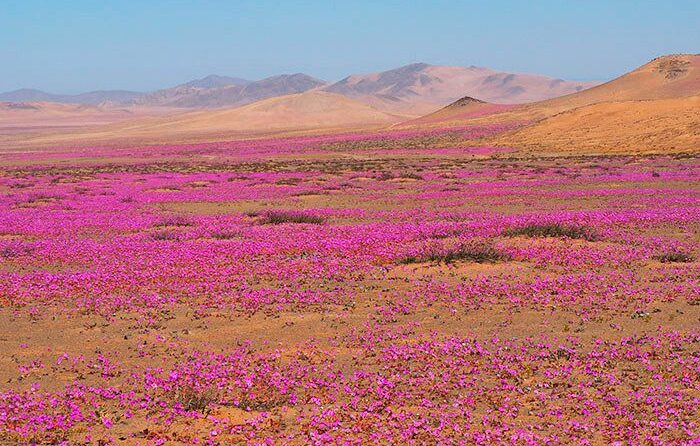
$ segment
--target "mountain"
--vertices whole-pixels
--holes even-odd
[[[417,117],[436,110],[466,95],[488,102],[499,103],[521,103],[541,100],[582,90],[595,84],[587,82],[573,82],[536,75],[505,73],[486,68],[437,66],[421,63],[417,63],[383,72],[349,76],[331,85],[303,73],[278,75],[255,81],[226,76],[211,75],[175,86],[147,93],[117,90],[109,91],[97,91],[74,95],[58,95],[30,89],[24,89],[0,94],[0,101],[17,102],[48,102],[120,106],[147,106],[185,108],[215,108],[239,106],[272,97],[300,93],[321,88],[326,92],[340,94],[388,112]]]
[[[69,104],[97,105],[105,102],[124,103],[133,100],[142,95],[141,93],[131,91],[117,90],[94,91],[90,92],[73,95],[65,95],[53,94],[38,90],[32,89],[21,89],[4,93],[0,93],[0,101],[7,102],[51,102]]]
[[[32,89],[27,89],[25,88],[3,93],[0,93],[0,101],[9,102],[37,102],[41,101],[54,102],[60,102],[54,99],[59,98],[59,95],[54,95],[40,90]]]
[[[325,82],[302,73],[273,76],[262,80],[227,83],[220,76],[212,79],[212,75],[203,79],[167,89],[160,90],[137,98],[131,103],[141,105],[198,108],[210,108],[240,106],[263,99],[272,97],[305,92],[323,86]]]
[[[595,84],[587,82],[573,82],[536,75],[504,73],[485,68],[436,66],[423,63],[418,63],[382,72],[349,76],[342,80],[329,85],[306,74],[285,74],[254,81],[229,76],[211,75],[172,87],[148,93],[118,90],[108,91],[97,91],[75,95],[58,95],[30,89],[24,89],[0,94],[0,101],[17,102],[34,102],[38,101],[97,105],[105,103],[118,106],[129,105],[186,108],[214,108],[239,106],[271,97],[304,92],[319,88],[330,93],[340,94],[385,111],[416,117],[436,110],[466,95],[493,103],[519,103],[535,101],[576,92]]]
[[[324,91],[341,94],[394,111],[409,109],[416,106],[421,109],[430,108],[432,112],[466,95],[486,102],[511,104],[537,101],[580,91],[595,85],[596,83],[567,81],[536,75],[499,72],[488,68],[437,66],[421,63],[417,63],[383,72],[349,76],[340,81],[323,88]]]

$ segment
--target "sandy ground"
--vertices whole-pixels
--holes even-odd
[[[700,148],[700,96],[684,98],[642,101],[618,102],[607,102],[578,108],[549,118],[510,134],[492,139],[493,144],[518,147],[541,153],[562,153],[581,152],[590,154],[599,153],[672,153],[696,151]]]

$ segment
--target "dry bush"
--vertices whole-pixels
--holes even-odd
[[[173,216],[169,216],[162,219],[158,222],[154,224],[154,227],[185,227],[192,226],[192,222],[187,219],[186,217],[178,215]]]
[[[212,389],[201,390],[197,390],[190,387],[180,388],[175,391],[171,392],[169,396],[171,400],[182,405],[182,408],[187,411],[195,411],[205,413],[208,409],[210,404],[215,403],[218,399],[217,392]]]
[[[682,251],[678,249],[670,249],[672,250],[665,251],[655,255],[652,258],[663,263],[690,263],[694,261],[694,257],[690,254],[686,252]]]
[[[504,231],[503,235],[513,237],[511,236],[542,237],[562,237],[574,239],[581,239],[592,241],[597,240],[597,235],[593,229],[585,226],[568,225],[559,223],[545,223],[541,224],[531,224],[509,229]]]
[[[236,232],[232,231],[220,230],[221,231],[212,232],[211,237],[218,240],[228,240],[240,237],[240,234]]]
[[[492,263],[511,259],[508,254],[501,251],[492,245],[487,243],[477,242],[479,243],[465,243],[453,248],[435,249],[423,254],[406,256],[399,260],[399,264],[406,264],[432,262],[450,264],[456,261],[465,261],[477,263]]]
[[[325,218],[318,216],[297,213],[293,212],[275,211],[271,211],[262,216],[259,221],[260,224],[282,224],[286,223],[305,224],[315,224],[319,225],[325,223]]]
[[[159,241],[175,241],[179,240],[179,235],[174,232],[170,231],[162,230],[161,231],[157,231],[151,234],[151,238],[154,240]]]

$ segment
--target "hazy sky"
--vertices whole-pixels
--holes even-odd
[[[149,90],[170,86],[213,73],[256,79],[279,73],[303,72],[327,80],[336,80],[348,74],[383,70],[418,61],[436,64],[487,66],[498,70],[539,73],[567,79],[608,79],[637,66],[660,54],[680,52],[700,53],[700,0],[597,0],[410,1],[218,1],[94,0],[76,1],[0,0],[0,92],[28,86],[58,93],[71,93],[99,89]]]

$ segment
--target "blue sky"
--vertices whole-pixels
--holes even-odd
[[[484,66],[507,71],[540,73],[567,79],[609,79],[664,53],[700,52],[700,0],[654,1],[634,0],[484,1],[264,1],[182,1],[172,0],[76,1],[0,0],[0,92],[28,86],[58,93],[71,93],[99,89],[130,89],[143,91],[170,86],[212,73],[256,79],[279,73],[304,72],[326,80],[336,80],[348,74],[383,70],[418,61],[436,64]]]

